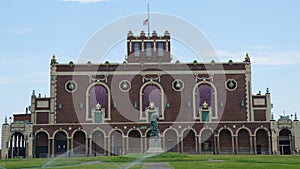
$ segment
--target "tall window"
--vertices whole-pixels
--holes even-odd
[[[140,43],[136,42],[134,44],[134,56],[139,57],[140,55]]]
[[[146,42],[146,55],[147,57],[151,57],[152,55],[152,46],[151,42]]]
[[[156,107],[160,108],[161,104],[161,92],[159,88],[157,87],[159,86],[153,85],[148,85],[144,88],[143,93],[143,110],[144,110],[149,106],[150,102],[153,102],[154,103]]]
[[[164,55],[164,42],[159,42],[157,43],[158,49],[158,57],[163,57]]]
[[[95,107],[98,102],[101,106],[101,107],[105,109],[105,113],[106,112],[109,110],[107,109],[108,103],[108,96],[107,91],[105,87],[101,85],[95,85],[90,89],[89,98],[89,118],[93,117],[92,116],[92,108],[96,108]]]

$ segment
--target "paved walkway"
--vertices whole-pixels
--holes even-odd
[[[165,162],[147,162],[143,163],[143,169],[172,169],[174,168],[170,166],[169,163]]]

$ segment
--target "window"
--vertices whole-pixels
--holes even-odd
[[[151,57],[152,55],[152,44],[149,42],[147,42],[146,45],[146,55],[147,57]]]
[[[134,56],[139,57],[140,55],[140,43],[134,43]]]
[[[159,57],[163,57],[164,55],[164,42],[158,42],[157,46],[158,44],[158,55]]]

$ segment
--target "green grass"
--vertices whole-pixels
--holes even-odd
[[[30,168],[41,168],[45,167],[50,168],[79,169],[107,169],[122,168],[141,169],[143,165],[143,162],[168,162],[170,166],[176,169],[193,169],[197,168],[224,169],[241,169],[239,168],[248,169],[280,169],[285,168],[298,169],[300,165],[300,156],[296,155],[285,156],[259,155],[191,155],[172,153],[165,153],[158,155],[132,154],[121,156],[84,157],[60,158],[51,158],[29,159],[10,159],[0,160],[0,169],[5,168],[9,169]]]

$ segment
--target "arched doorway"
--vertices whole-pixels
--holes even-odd
[[[196,143],[196,139],[195,132],[192,130],[185,130],[183,134],[183,138],[182,142],[183,141],[182,145],[183,145],[182,149],[183,153],[197,153]]]
[[[240,131],[239,129],[238,136],[238,147],[237,152],[240,154],[249,154],[251,153],[250,150],[251,152],[250,148],[251,150],[250,136],[249,132],[245,129],[241,129]]]
[[[230,154],[234,153],[233,150],[232,139],[231,132],[227,129],[222,129],[219,135],[219,153],[222,154]]]
[[[58,155],[64,154],[66,153],[68,148],[67,145],[67,136],[65,132],[61,131],[60,131],[56,133],[55,136],[55,146],[54,144],[55,150],[55,156]]]
[[[128,137],[128,152],[126,153],[142,153],[142,148],[141,135],[139,131],[137,130],[133,130],[129,132]]]
[[[35,151],[36,155],[34,155],[38,158],[47,158],[48,156],[48,137],[47,133],[43,132],[38,132],[36,135],[36,153]]]
[[[292,135],[289,129],[282,129],[281,131],[280,129],[279,136],[279,144],[280,154],[291,154],[292,152]]]
[[[213,153],[214,150],[213,149],[214,139],[212,130],[208,129],[204,129],[201,133],[201,138],[200,136],[201,142],[201,153],[205,154],[209,154]]]
[[[256,133],[256,153],[259,154],[269,154],[269,144],[268,133],[267,131],[263,129],[259,129]]]
[[[26,141],[24,135],[20,132],[15,132],[11,137],[11,139],[9,143],[9,153],[8,153],[10,158],[17,157],[25,157],[26,155]]]
[[[85,156],[86,154],[86,137],[84,132],[82,131],[76,131],[73,136],[73,143],[72,141],[73,147],[73,155],[76,156]]]
[[[92,153],[94,156],[101,155],[105,155],[105,146],[104,137],[104,133],[98,130],[94,132],[93,131],[92,138]]]
[[[122,133],[118,130],[115,130],[111,132],[110,136],[110,140],[111,144],[110,143],[111,149],[110,147],[111,153],[111,155],[122,155],[124,150],[123,149],[123,137]]]
[[[173,130],[170,129],[166,131],[165,134],[164,139],[165,151],[174,152],[178,152],[178,148],[177,133]]]

